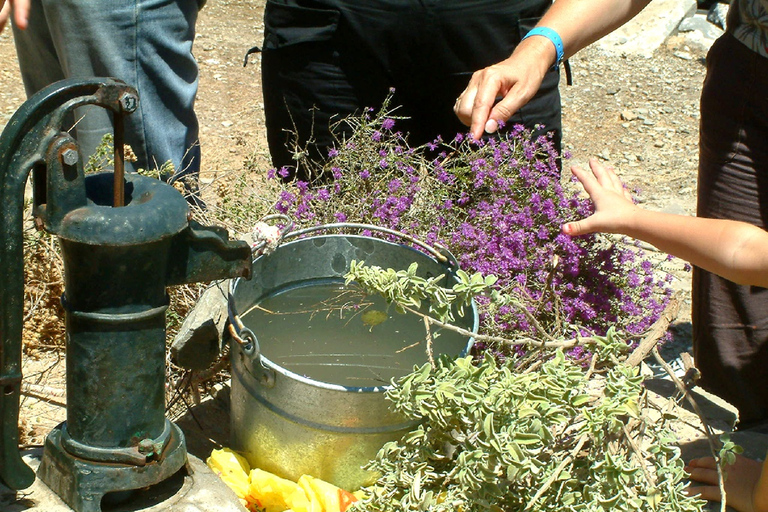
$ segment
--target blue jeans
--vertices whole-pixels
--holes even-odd
[[[14,34],[21,73],[28,96],[61,79],[80,77],[115,77],[136,88],[139,95],[139,107],[133,114],[126,117],[125,142],[131,146],[137,157],[134,163],[126,162],[126,170],[158,169],[167,161],[171,161],[177,174],[198,173],[200,166],[200,154],[198,138],[198,122],[193,108],[198,85],[198,66],[191,52],[199,6],[198,0],[48,0],[32,0],[29,28],[23,31],[14,26]],[[100,143],[104,134],[113,131],[111,114],[99,107],[83,107],[76,112],[76,135],[85,162]]]

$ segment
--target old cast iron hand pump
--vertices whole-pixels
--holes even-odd
[[[33,209],[36,225],[58,236],[64,262],[67,368],[67,419],[48,435],[38,475],[75,511],[99,512],[104,494],[147,487],[174,475],[187,461],[183,432],[165,417],[165,312],[169,303],[166,286],[251,275],[251,252],[246,242],[229,240],[223,228],[201,226],[190,219],[186,200],[173,187],[158,180],[123,171],[122,119],[137,108],[138,97],[134,89],[115,79],[70,79],[51,85],[25,102],[0,135],[0,294],[0,420],[0,480],[12,489],[24,489],[33,483],[35,474],[22,460],[18,446],[18,417],[20,401],[23,306],[23,242],[22,225],[25,183],[31,172],[33,185]],[[62,129],[76,107],[95,105],[111,110],[114,120],[115,171],[85,176],[76,140]]]

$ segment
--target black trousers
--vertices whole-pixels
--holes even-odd
[[[412,146],[432,141],[439,135],[448,140],[468,130],[453,113],[454,100],[465,88],[473,72],[505,59],[551,4],[549,0],[268,0],[265,13],[265,35],[262,60],[262,74],[268,141],[273,163],[278,168],[288,166],[295,173],[295,154],[307,150],[310,158],[325,156],[334,139],[330,131],[332,124],[367,107],[379,109],[392,87],[395,91],[391,106],[400,106],[394,114],[410,118],[397,122],[396,129],[408,134]],[[539,124],[552,133],[558,150],[561,136],[559,70],[553,70],[547,75],[537,96],[513,118],[512,123],[521,123],[532,129]],[[298,176],[305,179],[300,166]]]
[[[701,130],[698,194],[698,216],[738,220],[768,229],[768,79],[768,60],[741,43],[727,32],[712,47],[707,57],[707,74],[703,87],[701,101]],[[696,268],[693,277],[693,337],[695,362],[702,374],[701,385],[738,407],[743,427],[768,422],[768,289],[737,284]]]

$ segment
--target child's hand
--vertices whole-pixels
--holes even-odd
[[[605,167],[592,158],[589,163],[592,172],[586,171],[576,166],[572,167],[571,171],[582,184],[595,205],[595,213],[586,219],[567,223],[562,226],[562,231],[566,234],[573,236],[599,232],[620,233],[628,218],[632,216],[637,208],[634,204],[629,191],[625,189],[622,183],[611,167]]]
[[[725,467],[725,489],[727,500],[727,505],[740,512],[768,512],[768,489],[760,488],[761,472],[764,468],[764,463],[738,455],[734,464]],[[704,485],[692,486],[686,491],[691,495],[699,495],[704,499],[715,501],[721,501],[716,464],[714,457],[705,457],[691,460],[686,468],[690,475],[691,480]]]

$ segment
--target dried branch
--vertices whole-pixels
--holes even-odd
[[[21,394],[49,403],[56,406],[63,407],[67,405],[65,401],[57,400],[55,398],[65,398],[65,390],[57,388],[24,382],[23,381],[21,388]]]
[[[658,340],[662,338],[667,331],[671,322],[677,318],[680,306],[680,298],[679,293],[670,298],[669,302],[660,316],[652,326],[646,335],[626,360],[626,364],[633,367],[639,365],[647,356],[657,346]]]
[[[428,317],[424,317],[423,320],[425,326],[426,334],[427,345],[426,350],[428,358],[430,365],[433,369],[436,368],[434,357],[433,348],[433,338],[431,332],[430,325]]]
[[[719,454],[719,441],[715,436],[709,423],[703,413],[685,385],[675,374],[673,370],[660,355],[658,348],[654,346],[652,352],[657,361],[667,373],[681,394],[683,395],[694,410],[702,423],[709,444],[710,450],[716,462],[718,477],[718,482],[721,498],[721,512],[726,512],[726,495],[724,485],[724,477],[722,472],[721,461]]]
[[[574,458],[582,448],[588,439],[587,434],[580,436],[578,442],[574,448],[560,463],[556,469],[538,490],[531,500],[526,506],[524,510],[530,510],[535,504],[538,499],[548,491],[551,486],[556,480],[565,467],[574,460]]]

